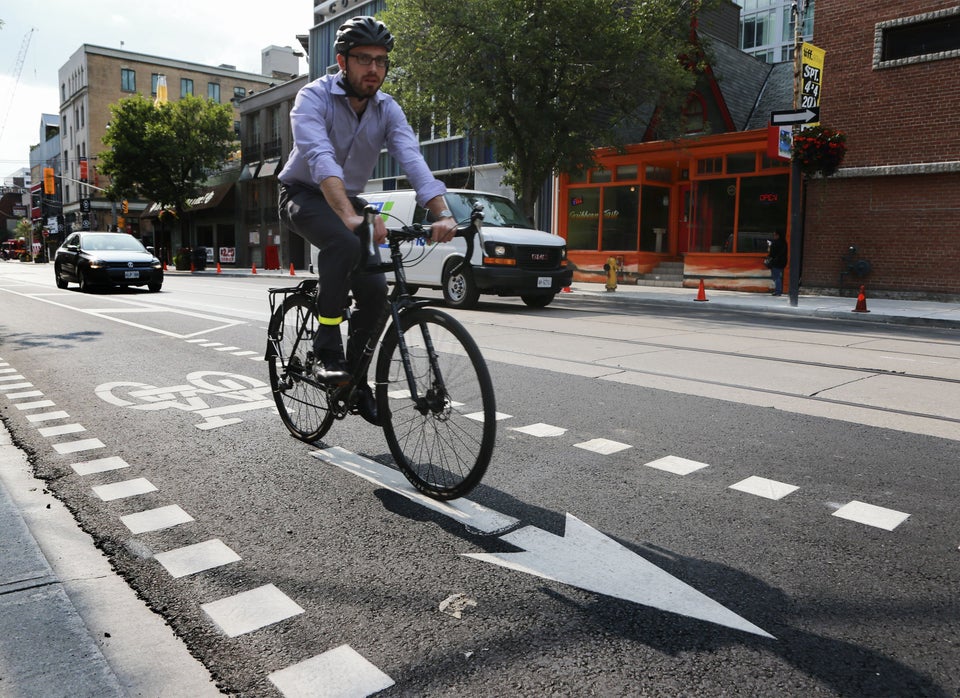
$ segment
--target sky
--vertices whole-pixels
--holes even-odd
[[[210,65],[230,64],[243,71],[260,73],[262,49],[272,45],[302,50],[295,36],[308,33],[313,25],[313,0],[271,0],[267,3],[251,0],[167,0],[157,3],[134,0],[25,0],[0,3],[0,135],[0,180],[29,164],[29,147],[40,142],[40,121],[42,113],[59,114],[58,70],[83,43]],[[16,69],[24,38],[33,29],[17,82]],[[307,72],[306,59],[300,59],[300,74]]]

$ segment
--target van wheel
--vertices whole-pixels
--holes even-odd
[[[446,305],[453,308],[464,309],[471,309],[475,306],[480,295],[472,276],[472,271],[468,265],[463,265],[454,273],[450,273],[463,261],[458,258],[447,263],[444,271],[443,288],[443,294]]]
[[[550,304],[555,299],[555,293],[551,293],[547,294],[529,294],[521,295],[521,298],[528,307],[535,308],[543,308]]]

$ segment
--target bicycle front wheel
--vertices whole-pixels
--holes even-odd
[[[284,424],[295,437],[309,443],[320,439],[329,429],[334,419],[334,414],[329,408],[327,391],[315,382],[311,374],[313,366],[313,339],[317,330],[318,322],[309,299],[297,294],[290,294],[272,316],[268,330],[268,354],[270,382],[278,412]]]
[[[422,308],[402,314],[399,328],[408,352],[410,372],[405,368],[396,325],[389,327],[383,338],[376,369],[376,387],[378,411],[390,451],[397,465],[414,487],[433,498],[447,500],[463,496],[479,483],[486,470],[493,451],[496,433],[496,416],[494,390],[487,367],[478,347],[465,328],[451,316],[432,308]]]

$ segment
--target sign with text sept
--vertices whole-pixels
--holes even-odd
[[[819,107],[821,90],[825,51],[805,41],[802,46],[800,102],[797,106],[801,109]]]

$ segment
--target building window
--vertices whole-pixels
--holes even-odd
[[[234,88],[233,95],[234,93],[234,99],[243,99],[246,95],[246,88],[238,86]]]
[[[207,95],[209,99],[217,103],[220,103],[220,86],[218,83],[210,82],[208,85]]]
[[[194,80],[187,78],[181,78],[180,83],[180,97],[182,98],[188,95],[194,95]]]
[[[157,89],[159,78],[159,74],[153,73],[151,76],[151,96],[157,96]]]
[[[960,6],[945,10],[879,23],[875,26],[875,44],[874,67],[890,67],[912,63],[960,57]]]
[[[698,133],[705,130],[706,122],[706,104],[704,99],[699,93],[691,93],[688,97],[682,112],[682,116],[684,127],[686,133]]]
[[[123,68],[121,70],[121,90],[125,92],[136,92],[136,74],[134,70]]]

